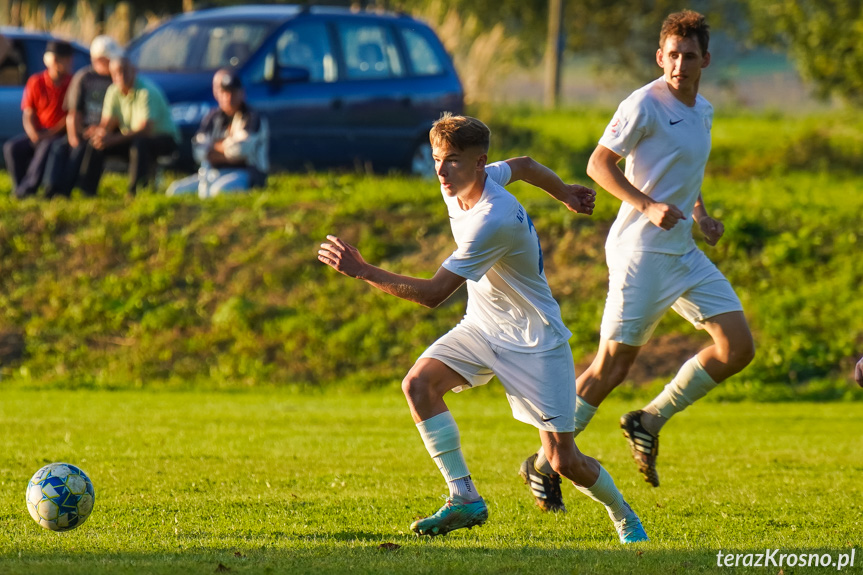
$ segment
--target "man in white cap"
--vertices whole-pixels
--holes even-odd
[[[123,51],[114,39],[106,35],[100,35],[93,40],[90,46],[91,65],[79,71],[74,75],[67,91],[63,106],[66,113],[67,138],[57,142],[53,151],[54,160],[48,177],[52,183],[56,195],[69,196],[76,183],[81,166],[88,148],[87,144],[100,124],[105,94],[112,81],[109,68],[110,59],[120,56]],[[96,190],[88,190],[87,194],[93,194]]]

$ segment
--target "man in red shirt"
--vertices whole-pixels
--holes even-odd
[[[2,147],[7,167],[13,182],[13,191],[16,197],[21,198],[35,194],[42,181],[52,144],[65,134],[66,114],[63,108],[64,97],[71,79],[73,48],[68,42],[51,41],[46,44],[44,59],[46,70],[30,77],[26,83],[21,104],[25,134],[10,140]],[[47,195],[54,195],[48,184],[46,190]]]

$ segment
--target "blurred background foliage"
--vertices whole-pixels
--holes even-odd
[[[712,51],[719,51],[726,62],[757,49],[768,49],[788,57],[819,97],[835,97],[854,106],[861,103],[863,92],[863,0],[691,0],[685,7],[705,13],[712,28]],[[487,101],[497,82],[514,68],[535,69],[544,59],[550,0],[333,0],[313,3],[352,6],[359,9],[380,9],[404,11],[425,19],[437,29],[465,81],[469,102]],[[622,76],[637,84],[658,75],[654,60],[659,28],[666,15],[683,7],[678,2],[664,0],[563,0],[563,43],[565,57],[589,61],[593,72],[619,82]],[[162,19],[182,11],[220,5],[240,4],[231,0],[83,0],[76,2],[61,0],[0,0],[0,23],[47,29],[86,43],[97,34],[105,31],[124,42]]]

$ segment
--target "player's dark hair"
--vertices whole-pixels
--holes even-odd
[[[694,37],[698,42],[703,56],[708,51],[709,37],[709,27],[703,15],[699,13],[689,10],[683,10],[683,11],[671,14],[667,17],[662,26],[659,41],[660,49],[664,48],[666,39],[670,36],[677,36],[687,38]]]
[[[432,126],[429,136],[432,147],[439,147],[444,143],[461,151],[474,147],[482,149],[483,153],[487,153],[490,145],[490,129],[481,121],[473,117],[453,115],[449,112],[444,112],[440,118]]]

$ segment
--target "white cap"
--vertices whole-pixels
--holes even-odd
[[[109,59],[113,59],[121,54],[122,50],[115,40],[111,37],[106,35],[100,35],[93,39],[90,46],[90,52],[91,58],[97,58],[104,57]]]

